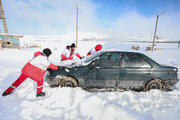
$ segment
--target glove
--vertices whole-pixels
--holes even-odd
[[[52,69],[51,68],[47,68],[47,70],[49,73]]]
[[[80,59],[84,58],[84,56],[82,57],[80,57]]]

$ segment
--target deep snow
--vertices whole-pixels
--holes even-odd
[[[46,96],[41,98],[36,98],[36,82],[32,81],[31,79],[27,79],[23,84],[16,89],[13,94],[5,97],[0,96],[0,120],[36,120],[34,119],[42,120],[107,120],[172,120],[179,120],[180,116],[180,82],[177,83],[176,88],[173,88],[173,91],[169,92],[154,90],[147,92],[137,92],[133,91],[117,92],[88,92],[80,88],[60,88],[62,87],[52,88],[48,87],[47,83],[45,82],[43,91],[46,91]],[[20,50],[14,49],[5,49],[0,52],[0,94],[1,94],[17,79],[21,72],[21,69],[26,62],[33,56],[33,53],[38,49],[24,49]],[[144,51],[144,47],[142,44],[140,51],[137,51],[143,53],[147,55],[159,63],[175,66],[180,70],[180,49],[174,48],[165,48],[167,49],[152,52],[148,52]],[[114,50],[119,49],[125,51],[132,51],[129,44],[105,43],[100,43],[104,45],[104,49],[112,49]],[[50,58],[53,63],[59,64],[61,51],[65,48],[65,43],[56,48],[52,47],[53,53]],[[100,42],[80,42],[78,51],[81,55],[85,55],[90,49],[91,47]]]

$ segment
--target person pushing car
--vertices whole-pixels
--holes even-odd
[[[6,96],[11,94],[18,86],[28,78],[30,78],[35,81],[37,82],[37,92],[36,97],[44,96],[45,94],[46,93],[42,92],[43,86],[43,78],[48,68],[51,69],[57,70],[58,68],[59,67],[53,64],[48,61],[48,57],[52,54],[51,50],[49,48],[45,48],[42,53],[39,51],[34,53],[34,57],[29,61],[28,62],[22,69],[21,72],[22,70],[22,72],[18,79],[3,93],[2,96]]]
[[[78,58],[82,59],[80,58],[83,58],[79,55],[80,54],[75,51],[75,47],[76,47],[74,43],[72,43],[71,46],[66,46],[66,50],[65,48],[64,50],[61,54],[61,61],[68,60],[72,60],[75,54]]]
[[[96,52],[101,50],[102,48],[102,46],[103,45],[99,44],[97,45],[93,48],[87,53],[87,56],[92,54]]]
[[[75,55],[79,58],[81,59],[82,58],[79,54],[79,52],[78,54],[75,50],[76,47],[74,43],[71,44],[70,57],[69,58],[70,60],[73,59],[74,55]]]

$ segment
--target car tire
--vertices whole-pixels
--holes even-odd
[[[78,84],[77,80],[71,77],[68,76],[66,77],[65,78],[61,80],[60,85],[62,87],[77,87],[78,85]]]
[[[163,89],[163,85],[161,80],[157,79],[154,79],[152,80],[147,83],[146,84],[144,88],[144,91],[148,91],[154,89],[162,90]]]

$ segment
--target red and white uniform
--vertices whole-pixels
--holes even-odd
[[[70,55],[69,59],[72,60],[75,54],[78,58],[82,58],[81,57],[75,50],[71,52]]]
[[[61,61],[66,60],[68,60],[70,56],[70,50],[66,47],[61,54]]]
[[[92,54],[102,49],[102,45],[100,44],[99,44],[94,47],[96,48],[92,48],[88,53],[87,56]]]
[[[37,82],[37,94],[41,92],[43,88],[43,78],[46,72],[47,68],[49,68],[57,70],[58,68],[59,67],[55,65],[51,63],[50,64],[47,58],[44,54],[40,52],[36,52],[34,55],[34,56],[22,69],[22,73],[19,77],[5,92],[5,93],[9,93],[11,92],[21,84],[26,78],[30,78],[35,81]]]
[[[75,54],[78,58],[81,58],[81,56],[75,51],[70,52],[72,51],[70,50],[66,47],[66,50],[65,48],[61,54],[61,61],[68,60],[72,60]]]

